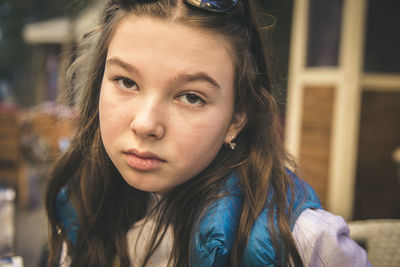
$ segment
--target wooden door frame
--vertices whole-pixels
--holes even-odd
[[[343,6],[341,36],[338,67],[316,67],[310,68],[306,67],[306,56],[309,0],[294,1],[291,47],[291,53],[289,61],[288,96],[288,101],[286,121],[286,135],[285,144],[287,149],[294,157],[298,159],[300,149],[302,113],[304,88],[311,85],[318,86],[334,86],[336,90],[334,102],[330,148],[330,154],[326,208],[331,211],[340,215],[346,219],[351,219],[353,211],[353,205],[358,138],[362,81],[362,75],[365,23],[367,11],[367,0],[343,0]]]

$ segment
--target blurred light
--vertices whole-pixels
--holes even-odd
[[[26,25],[23,31],[23,36],[25,41],[31,44],[48,43],[67,43],[72,38],[71,31],[71,23],[69,19],[63,18],[57,18],[41,22],[33,23]]]

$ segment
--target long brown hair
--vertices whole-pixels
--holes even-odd
[[[277,265],[284,266],[290,264],[303,265],[290,231],[290,211],[287,207],[287,195],[293,185],[284,168],[291,164],[283,148],[277,105],[271,93],[266,63],[257,24],[254,20],[249,0],[240,0],[236,7],[225,14],[216,14],[187,6],[180,0],[137,1],[131,0],[114,0],[106,6],[101,25],[87,36],[82,54],[71,67],[70,73],[71,87],[79,95],[79,120],[77,133],[69,149],[57,163],[51,175],[46,194],[46,207],[50,225],[50,252],[49,265],[57,265],[57,256],[63,241],[67,244],[73,266],[110,266],[117,256],[121,266],[130,266],[126,234],[130,227],[145,216],[149,193],[138,190],[127,185],[105,152],[100,135],[99,127],[98,102],[108,44],[120,20],[128,14],[157,17],[214,32],[226,38],[233,48],[232,55],[235,60],[235,109],[247,113],[247,124],[236,139],[237,147],[232,151],[223,146],[211,164],[194,178],[174,188],[164,196],[155,209],[157,221],[143,265],[147,263],[168,228],[172,226],[174,238],[170,262],[175,266],[190,266],[190,248],[196,223],[204,210],[218,198],[228,174],[236,169],[243,194],[243,204],[229,261],[229,266],[239,266],[253,224],[267,203],[268,193],[273,189],[274,193],[268,205],[269,214],[276,213],[277,224],[269,221],[271,238],[277,257]],[[68,196],[78,213],[79,223],[78,239],[76,245],[71,244],[62,228],[55,206],[57,195],[64,186],[68,186]]]

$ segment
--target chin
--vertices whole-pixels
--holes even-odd
[[[138,183],[137,181],[133,181],[126,179],[124,179],[130,186],[138,190],[146,192],[156,192],[154,193],[164,192],[165,189],[161,187],[159,186],[161,185],[156,185],[148,183]]]

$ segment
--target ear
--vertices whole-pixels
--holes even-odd
[[[247,114],[243,111],[239,112],[235,112],[228,130],[224,141],[225,141],[226,144],[234,140],[247,123]]]

